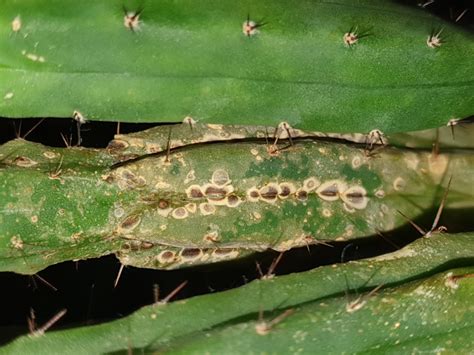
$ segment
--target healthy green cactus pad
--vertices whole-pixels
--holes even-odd
[[[365,351],[413,351],[420,348],[431,350],[441,347],[447,351],[468,352],[473,346],[472,337],[468,336],[473,329],[474,321],[472,314],[473,268],[461,268],[471,261],[474,235],[470,234],[437,234],[429,238],[422,238],[400,250],[380,257],[321,267],[310,271],[258,280],[236,289],[195,297],[177,302],[156,304],[144,307],[127,317],[103,324],[22,336],[0,349],[1,354],[30,354],[69,353],[84,354],[134,350],[146,352],[156,351],[209,353],[260,352],[272,350],[286,353],[294,347],[313,353],[322,349]],[[293,312],[274,324],[270,322],[291,308]],[[263,318],[259,320],[259,312],[263,312]]]
[[[374,129],[390,132],[409,131],[444,125],[451,119],[465,117],[473,113],[474,101],[474,41],[472,35],[422,11],[379,0],[325,2],[308,0],[221,1],[168,0],[147,2],[142,6],[125,1],[125,13],[119,2],[56,0],[2,1],[0,25],[0,117],[71,117],[75,110],[88,119],[136,122],[180,122],[188,115],[207,123],[275,125],[284,120],[299,129],[338,132],[368,132]]]

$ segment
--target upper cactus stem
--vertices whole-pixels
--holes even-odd
[[[3,1],[0,19],[0,117],[71,117],[76,110],[86,119],[138,122],[180,122],[188,114],[206,123],[275,125],[285,120],[298,129],[338,132],[368,132],[376,128],[386,133],[421,129],[444,125],[451,119],[464,117],[473,113],[474,65],[474,43],[472,35],[443,22],[419,9],[411,9],[385,1],[363,0],[356,2],[342,0],[337,3],[283,0],[242,1],[218,0],[199,2],[189,0],[148,2],[142,7],[132,3],[60,0]]]

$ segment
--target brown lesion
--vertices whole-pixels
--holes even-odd
[[[201,257],[203,253],[203,250],[198,248],[186,248],[181,250],[180,255],[183,259],[197,259]]]
[[[226,197],[227,193],[227,190],[219,187],[213,186],[212,185],[207,187],[206,188],[204,192],[205,196],[210,200],[213,200],[218,201],[222,200]]]
[[[126,217],[124,221],[120,224],[120,228],[126,230],[132,230],[136,228],[140,223],[141,221],[141,217],[138,215],[131,215],[127,217]]]

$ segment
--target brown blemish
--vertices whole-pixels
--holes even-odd
[[[31,218],[31,222],[33,223],[37,223],[38,221],[38,216],[37,215],[33,215]]]
[[[318,179],[314,177],[309,177],[311,178],[306,179],[303,184],[304,189],[308,192],[310,192],[317,188],[317,187],[321,185],[321,183]]]
[[[203,198],[204,196],[200,186],[198,185],[191,185],[186,189],[186,193],[189,198],[196,199]]]
[[[217,259],[227,259],[236,258],[239,254],[238,250],[230,248],[218,248],[213,251],[212,256]]]
[[[169,206],[169,202],[167,200],[161,199],[158,202],[158,208],[161,209],[167,209]]]
[[[200,249],[196,248],[186,248],[181,250],[180,255],[183,259],[197,259],[201,257],[203,253],[204,252]]]
[[[207,242],[216,243],[220,242],[221,238],[219,236],[217,231],[213,231],[208,233],[203,237],[203,240]]]
[[[186,210],[190,213],[195,213],[197,210],[197,205],[194,203],[189,203],[185,205]]]
[[[316,192],[321,199],[328,201],[336,201],[339,197],[342,192],[347,188],[345,183],[341,181],[337,180],[331,180],[326,182],[325,182],[319,186]]]
[[[108,143],[107,150],[112,151],[125,149],[130,145],[125,141],[117,139],[113,139],[109,144]]]
[[[404,179],[401,177],[397,177],[393,182],[393,186],[396,191],[400,191],[404,189],[406,187],[406,183]]]
[[[20,156],[18,157],[13,160],[14,164],[18,166],[27,168],[28,167],[34,166],[38,164],[37,162],[27,157]]]
[[[220,201],[224,199],[228,193],[227,189],[215,186],[216,185],[206,185],[204,189],[204,193],[206,197],[210,200],[215,201]]]
[[[279,192],[278,197],[281,199],[285,199],[289,197],[290,195],[294,193],[296,189],[293,184],[285,182],[279,184],[280,194]]]
[[[134,229],[140,224],[141,220],[140,216],[138,215],[129,215],[120,225],[121,229],[129,230],[133,230]]]
[[[146,250],[150,249],[154,247],[154,244],[150,242],[144,241],[142,241],[140,245],[140,247],[142,250]]]
[[[211,180],[212,183],[216,185],[221,187],[227,185],[231,182],[229,175],[226,170],[221,169],[217,169],[217,170],[213,172]]]
[[[308,191],[302,188],[301,188],[297,190],[296,195],[297,199],[301,201],[306,201],[308,198]]]
[[[183,207],[179,207],[175,209],[174,209],[171,214],[173,218],[178,219],[183,219],[187,217],[188,215],[188,211]]]
[[[368,198],[366,196],[366,191],[363,187],[357,186],[353,186],[344,191],[341,198],[347,206],[357,209],[362,209],[366,208],[368,202]]]
[[[227,197],[227,206],[230,207],[236,207],[241,203],[241,199],[237,196],[234,194],[232,194]]]
[[[175,252],[169,250],[165,250],[156,256],[158,257],[156,257],[160,264],[168,264],[173,263],[177,260]]]
[[[249,201],[253,202],[257,202],[259,200],[260,196],[260,194],[257,188],[255,187],[251,187],[247,192],[247,196]]]
[[[273,183],[269,183],[261,188],[259,191],[260,197],[263,201],[267,202],[272,203],[276,202],[278,196],[280,191],[279,192],[279,187],[277,184]]]
[[[214,206],[208,203],[202,203],[199,205],[199,209],[202,215],[211,215],[215,213],[216,209]]]

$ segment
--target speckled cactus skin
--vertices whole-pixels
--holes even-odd
[[[21,140],[12,141],[0,147],[1,168],[0,265],[2,270],[31,273],[63,260],[80,259],[115,253],[123,264],[151,268],[170,268],[232,259],[267,249],[282,251],[297,247],[337,240],[349,240],[392,230],[408,222],[397,210],[414,220],[438,205],[450,177],[453,177],[447,205],[451,207],[472,207],[473,155],[462,151],[446,151],[437,155],[427,151],[406,150],[385,146],[370,154],[364,145],[351,143],[294,137],[290,146],[285,139],[276,145],[266,145],[266,138],[249,137],[245,140],[203,144],[198,140],[215,135],[232,137],[222,126],[201,127],[195,126],[196,142],[169,150],[155,143],[171,129],[165,126],[153,130],[158,138],[151,146],[149,135],[118,136],[105,150],[78,148],[52,148]],[[120,154],[121,149],[129,152],[132,145],[153,150],[141,155]],[[187,130],[192,129],[184,122],[183,127]],[[175,142],[183,142],[176,135]]]
[[[142,122],[180,122],[188,115],[207,123],[275,126],[282,121],[288,121],[294,128],[332,132],[367,132],[378,128],[386,133],[415,130],[445,125],[451,119],[473,115],[474,43],[472,35],[418,9],[407,8],[389,1],[374,0],[325,2],[311,0],[213,1],[197,2],[193,0],[133,2],[53,0],[2,0],[0,23],[0,117],[71,117],[77,109],[83,117],[95,120]]]
[[[288,353],[300,348],[302,353],[355,351],[394,353],[424,351],[433,352],[441,348],[448,352],[467,353],[473,348],[472,332],[474,321],[472,312],[473,268],[465,266],[472,258],[474,234],[436,234],[429,238],[423,238],[393,253],[370,259],[325,266],[305,272],[260,279],[235,289],[196,297],[181,301],[149,305],[124,318],[103,324],[21,337],[0,349],[1,354],[28,354],[73,353],[77,354],[106,353],[120,351],[182,353],[198,353],[207,352],[211,354],[265,352]],[[273,321],[284,314],[288,316]]]

